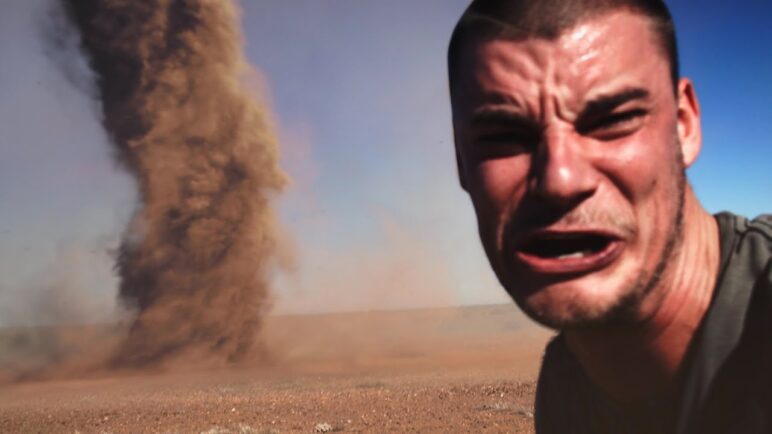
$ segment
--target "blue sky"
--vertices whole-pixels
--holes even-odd
[[[772,104],[772,32],[769,26],[772,9],[770,2],[759,0],[731,3],[711,0],[699,3],[699,8],[692,2],[671,2],[680,41],[683,75],[690,77],[695,83],[703,112],[703,150],[699,161],[690,172],[691,180],[704,204],[711,212],[726,209],[750,216],[772,212]]]
[[[294,181],[277,205],[296,258],[296,271],[276,279],[277,311],[323,311],[497,302],[507,301],[492,275],[478,243],[472,208],[456,182],[445,66],[445,49],[452,26],[468,2],[464,0],[291,0],[244,0],[242,18],[246,55],[262,76],[282,147],[282,163]],[[74,50],[51,50],[45,35],[57,21],[51,18],[51,0],[14,1],[0,15],[0,259],[0,324],[36,320],[97,320],[111,315],[116,291],[110,256],[135,203],[132,181],[115,167],[97,118],[98,106],[86,96],[89,72]],[[704,149],[689,175],[699,197],[710,211],[730,210],[750,216],[770,211],[772,108],[772,31],[765,21],[772,16],[772,5],[764,0],[746,1],[742,7],[713,0],[699,2],[671,2],[680,40],[683,73],[694,80],[703,111]]]

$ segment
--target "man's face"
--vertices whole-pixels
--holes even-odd
[[[554,40],[534,39],[514,40],[502,39],[466,44],[453,97],[455,135],[462,183],[471,196],[477,215],[480,235],[493,269],[511,296],[535,320],[557,328],[603,323],[633,311],[655,285],[677,246],[685,185],[684,168],[694,160],[699,146],[683,149],[681,139],[691,127],[680,106],[684,90],[693,98],[689,82],[682,82],[675,97],[668,64],[645,18],[628,12],[615,12],[583,21]],[[696,99],[691,102],[696,115]]]

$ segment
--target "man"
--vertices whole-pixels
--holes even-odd
[[[449,50],[450,83],[459,177],[475,208],[482,245],[499,280],[519,306],[533,319],[560,332],[546,350],[537,390],[536,425],[537,433],[772,433],[772,352],[768,333],[772,327],[772,216],[751,221],[725,212],[714,217],[704,210],[686,180],[685,169],[695,162],[701,147],[700,111],[694,87],[688,79],[680,78],[672,19],[661,0],[475,0],[455,28]]]

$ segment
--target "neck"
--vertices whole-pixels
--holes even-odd
[[[714,218],[701,207],[691,189],[687,187],[685,194],[683,236],[680,245],[675,251],[674,256],[657,287],[643,300],[638,311],[640,318],[629,325],[588,330],[570,330],[565,332],[567,344],[594,383],[612,398],[622,402],[632,402],[661,393],[674,392],[677,387],[680,370],[689,345],[707,310],[714,290],[719,266],[719,242],[718,227]]]

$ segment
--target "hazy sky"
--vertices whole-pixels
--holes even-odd
[[[464,0],[254,0],[244,0],[242,20],[247,55],[264,79],[282,147],[283,165],[295,181],[278,204],[283,222],[293,241],[298,270],[276,281],[278,311],[342,310],[507,301],[488,268],[478,241],[471,205],[458,186],[453,156],[444,51],[454,22],[468,2]],[[133,182],[113,165],[105,135],[97,121],[98,107],[89,97],[88,70],[74,48],[78,41],[51,42],[58,22],[51,14],[52,0],[5,1],[0,18],[0,324],[41,320],[104,319],[112,313],[116,291],[110,256],[135,205]],[[764,0],[745,1],[741,7],[724,1],[711,0],[698,2],[671,2],[680,40],[683,73],[694,80],[703,111],[704,146],[700,159],[688,175],[709,211],[730,210],[750,216],[770,211],[772,142],[772,29],[768,26],[772,5]]]

